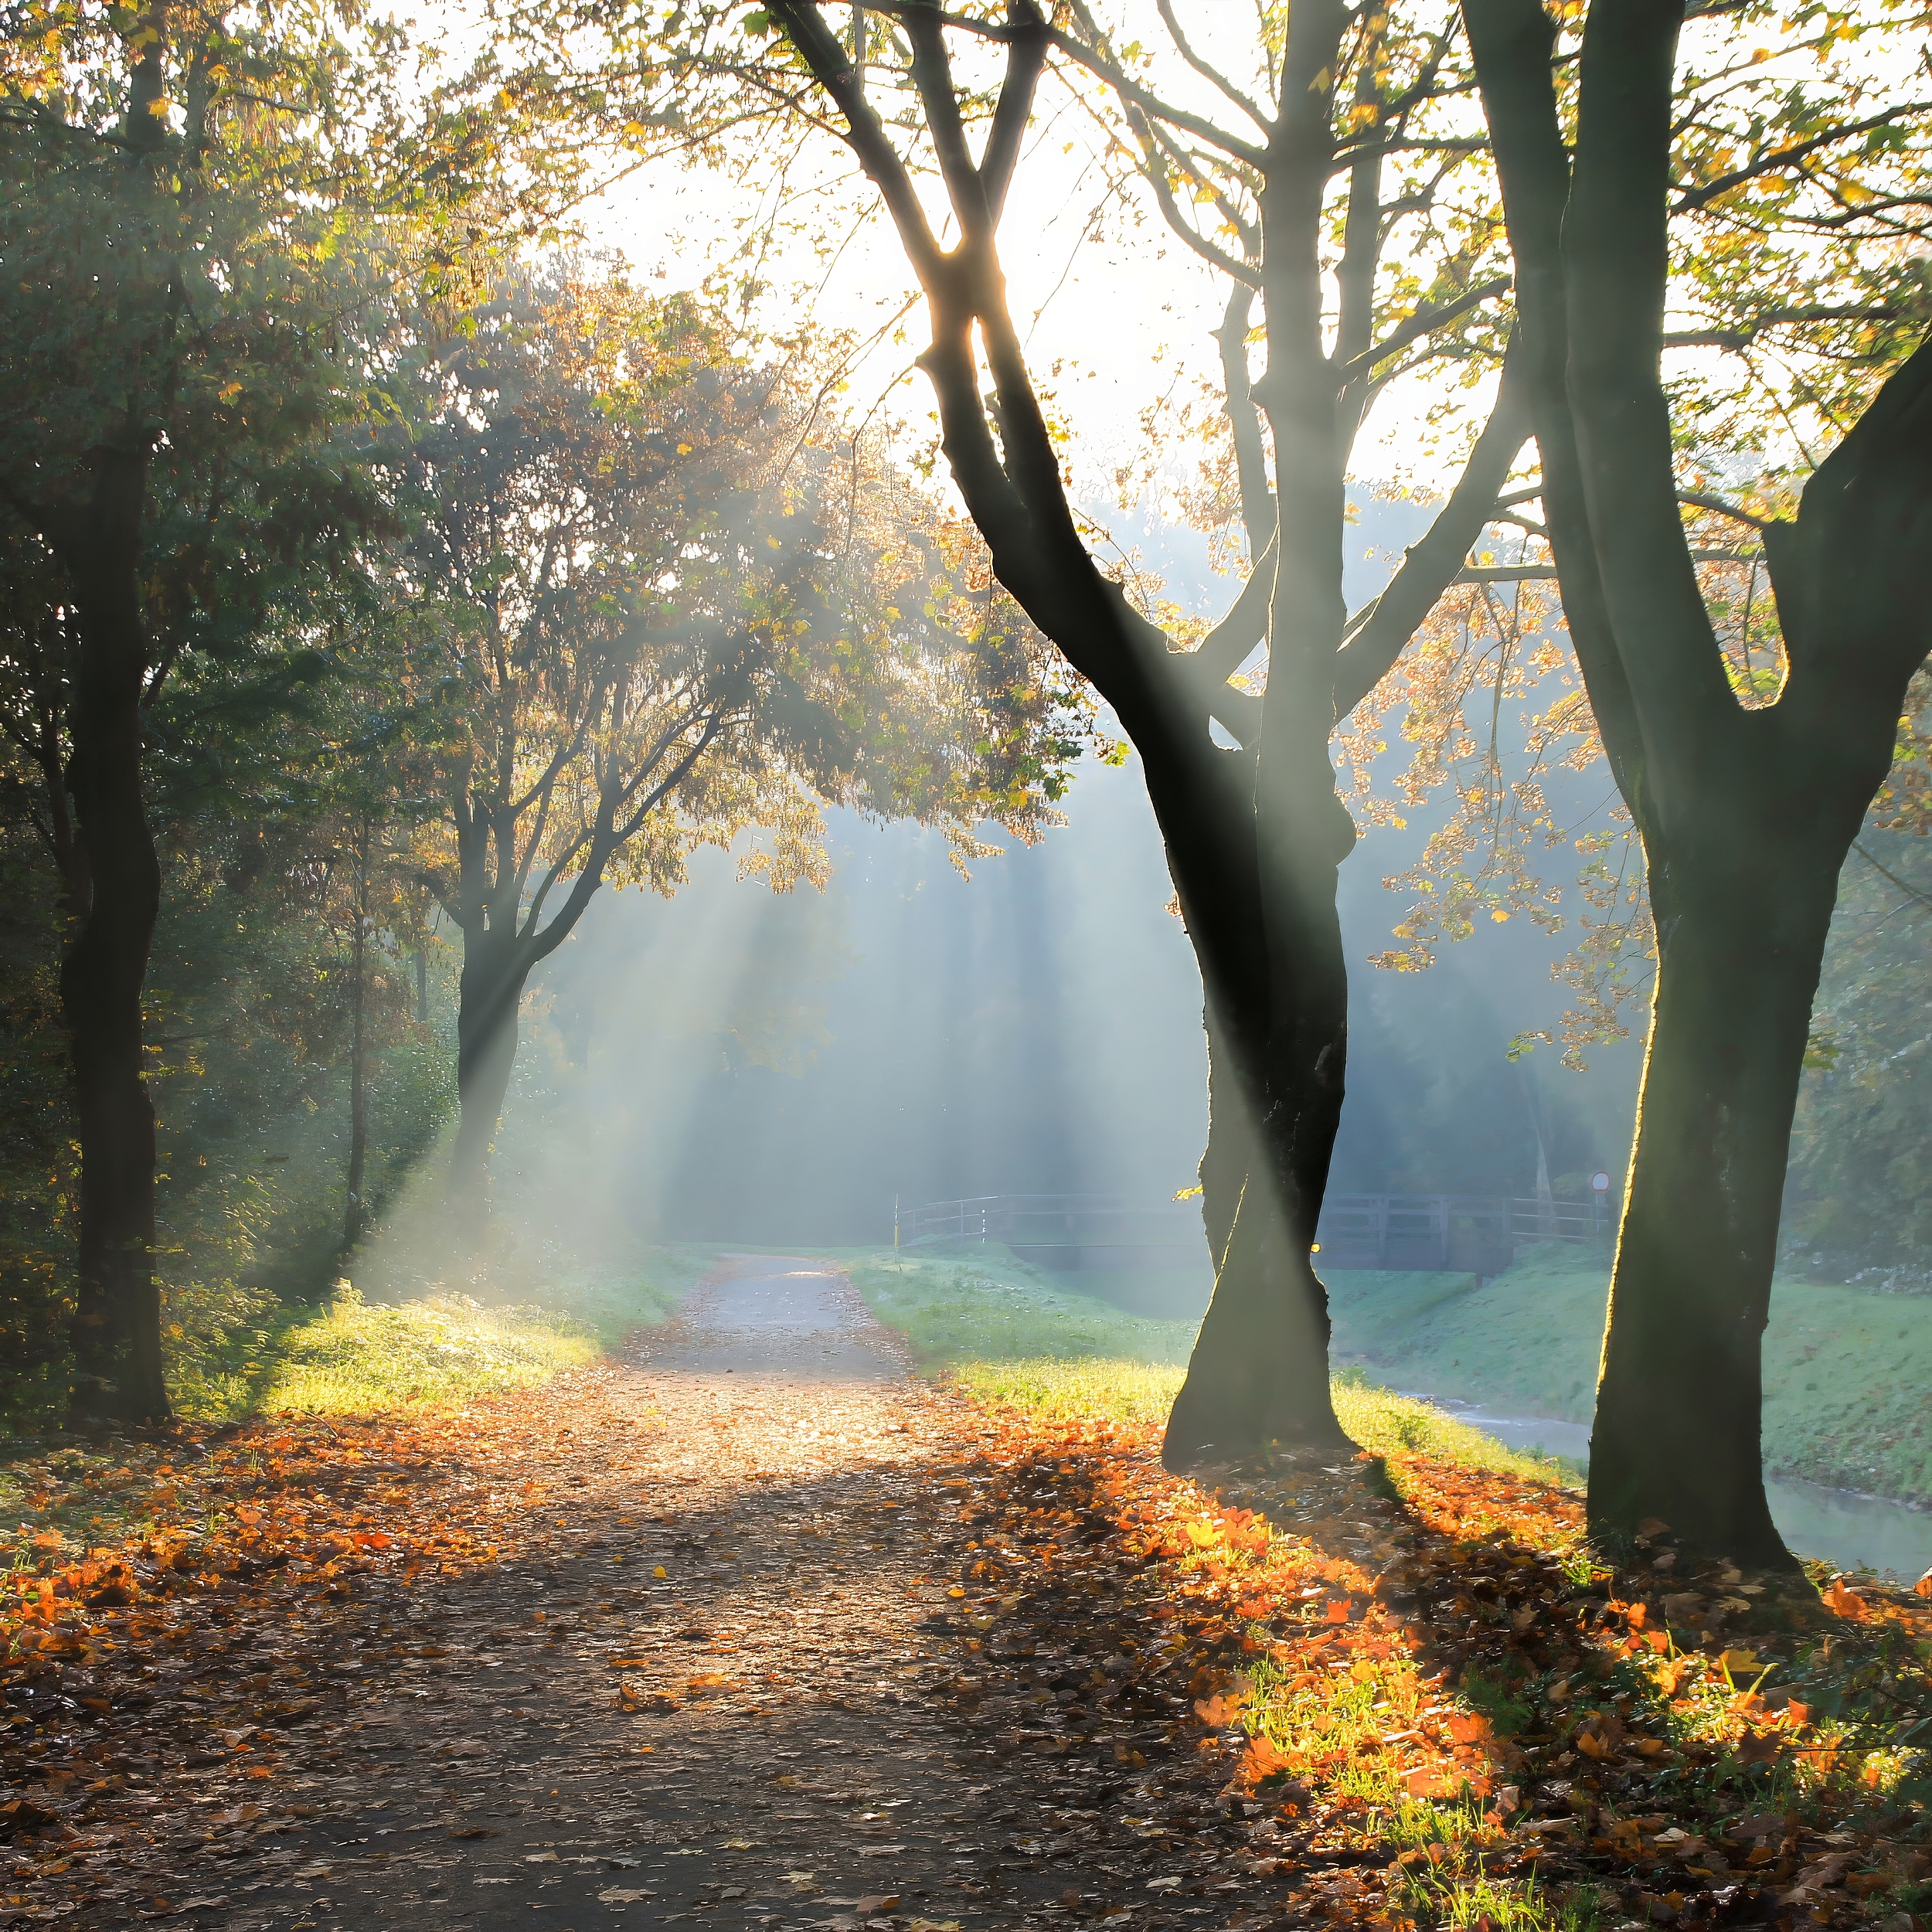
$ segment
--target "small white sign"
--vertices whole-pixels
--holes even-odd
[[[1611,1177],[1607,1172],[1600,1170],[1591,1176],[1590,1185],[1594,1191],[1600,1194],[1605,1193],[1608,1191],[1611,1185]]]

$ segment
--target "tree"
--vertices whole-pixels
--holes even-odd
[[[1801,487],[1794,516],[1740,515],[1762,532],[1784,668],[1773,702],[1736,688],[1699,583],[1682,512],[1669,393],[1662,379],[1673,208],[1708,203],[1763,176],[1823,189],[1820,236],[1854,226],[1863,197],[1839,194],[1834,146],[1905,153],[1920,104],[1887,103],[1857,128],[1817,113],[1787,144],[1764,143],[1762,124],[1701,183],[1672,180],[1682,4],[1668,0],[1593,5],[1582,37],[1572,144],[1566,145],[1552,65],[1558,30],[1537,0],[1465,0],[1464,11],[1502,179],[1543,468],[1542,498],[1568,626],[1611,769],[1643,843],[1658,956],[1655,1001],[1593,1433],[1589,1515],[1598,1531],[1628,1534],[1656,1518],[1692,1548],[1770,1566],[1791,1563],[1765,1506],[1759,1446],[1760,1361],[1794,1107],[1840,866],[1890,766],[1906,685],[1932,642],[1923,573],[1932,536],[1932,345],[1903,352]],[[1891,199],[1892,226],[1924,221],[1923,186],[1910,181]],[[1716,56],[1748,71],[1733,43]]]
[[[420,873],[464,937],[458,1053],[462,1114],[452,1181],[459,1198],[477,1196],[515,1057],[518,1007],[532,972],[563,943],[607,879],[675,890],[693,845],[769,834],[743,862],[777,890],[824,874],[817,805],[821,797],[947,823],[963,837],[979,816],[1034,836],[1077,746],[1078,697],[1043,675],[1019,628],[996,609],[971,610],[965,636],[947,623],[946,532],[921,526],[862,441],[835,456],[801,368],[753,367],[699,304],[647,300],[616,274],[592,281],[566,268],[553,282],[510,285],[424,368],[436,400],[403,464],[409,573],[439,627],[423,664],[447,685],[461,732],[447,777],[447,807]]]
[[[331,13],[188,5],[100,12],[31,4],[9,17],[0,79],[0,167],[7,178],[0,247],[10,266],[0,312],[0,504],[44,546],[62,575],[59,620],[71,636],[63,782],[73,800],[79,897],[60,975],[81,1141],[76,1410],[130,1420],[166,1413],[154,1270],[155,1117],[142,1073],[141,989],[158,906],[159,875],[142,792],[142,751],[153,701],[182,651],[260,610],[260,579],[336,541],[365,514],[353,468],[307,462],[320,437],[356,411],[354,317],[408,264],[392,250],[378,270],[362,209],[406,204],[417,242],[488,158],[475,141],[459,154],[435,103],[400,110],[401,41],[386,28]],[[445,226],[427,250],[454,262],[465,238]]]
[[[1287,1440],[1340,1440],[1328,1393],[1326,1295],[1308,1258],[1342,1100],[1348,985],[1335,908],[1335,869],[1355,835],[1336,792],[1327,744],[1335,721],[1372,688],[1463,563],[1527,434],[1517,386],[1509,381],[1456,491],[1379,600],[1350,617],[1340,594],[1349,452],[1367,410],[1392,375],[1430,353],[1502,359],[1488,264],[1497,231],[1445,206],[1443,186],[1484,145],[1464,111],[1450,9],[1352,15],[1338,3],[1267,16],[1248,56],[1256,76],[1251,94],[1202,60],[1168,13],[1174,58],[1243,117],[1233,131],[1154,89],[1138,50],[1119,51],[1084,5],[951,15],[924,0],[857,9],[837,26],[810,0],[781,0],[764,9],[833,107],[836,131],[879,193],[927,301],[932,342],[919,361],[937,392],[946,458],[1004,586],[1108,704],[1139,753],[1206,992],[1213,1127],[1200,1178],[1217,1287],[1167,1434],[1173,1466]],[[1051,65],[1118,124],[1164,217],[1233,285],[1222,335],[1230,435],[1253,574],[1230,614],[1191,651],[1183,651],[1097,567],[1067,494],[1059,454],[1006,301],[996,236],[1022,158],[1038,81]],[[717,50],[712,18],[660,70],[730,74],[794,112],[798,83],[784,60]],[[957,241],[945,246],[920,196],[919,170],[938,180]],[[1265,638],[1265,696],[1227,682]],[[996,82],[959,77],[954,49],[970,66],[988,48],[1004,58]],[[1247,352],[1257,296],[1268,368],[1252,379]],[[1417,280],[1406,245],[1414,238],[1437,271]],[[968,136],[973,121],[987,130],[976,162]]]

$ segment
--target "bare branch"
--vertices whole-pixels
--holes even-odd
[[[1745,511],[1719,498],[1699,492],[1679,491],[1677,495],[1679,503],[1706,509],[1759,529],[1765,529],[1770,520]]]
[[[1512,287],[1510,277],[1496,277],[1474,288],[1457,301],[1435,309],[1420,310],[1398,327],[1386,338],[1341,366],[1337,373],[1338,386],[1344,387],[1369,372],[1379,363],[1398,353],[1416,342]]]
[[[1265,134],[1271,131],[1270,119],[1240,89],[1192,49],[1172,10],[1172,0],[1157,0],[1158,12],[1184,61],[1222,92],[1230,101],[1246,113]]]

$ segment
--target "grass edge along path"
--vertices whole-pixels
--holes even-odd
[[[1583,1546],[1577,1505],[1553,1486],[1410,1454],[1335,1467],[1292,1456],[1193,1483],[1160,1471],[1156,1431],[1145,1423],[1043,1417],[1008,1407],[996,1416],[998,1483],[972,1517],[978,1532],[957,1589],[972,1652],[998,1663],[1071,1641],[1088,1655],[1126,1652],[1139,1685],[1230,1767],[1225,1798],[1266,1828],[1267,1857],[1311,1872],[1302,1902],[1311,1917],[1384,1926],[1582,1931],[1591,1925],[1878,1923],[1910,1932],[1932,1900],[1920,1753],[1906,1741],[1932,1717],[1932,1607],[1904,1593],[1750,1579],[1722,1567],[1681,1576],[1663,1529],[1621,1571],[1596,1562]],[[1124,1566],[1156,1567],[1155,1635],[1118,1614],[1112,1578]]]
[[[1152,1424],[976,1400],[951,1396],[971,1478],[947,1476],[964,1546],[940,1600],[957,1618],[962,1667],[948,1692],[966,1719],[1004,1685],[1032,1749],[1095,1750],[1130,1769],[1180,1753],[1225,1776],[1222,1820],[1149,1817],[1147,1834],[1200,1847],[1196,1876],[1160,1882],[1191,1898],[1260,1876],[1284,1883],[1298,1917],[1455,1932],[1575,1932],[1637,1923],[1883,1924],[1912,1932],[1931,1895],[1916,1736],[1932,1719],[1932,1611],[1913,1597],[1835,1583],[1824,1597],[1725,1569],[1681,1567],[1663,1526],[1613,1570],[1583,1547],[1577,1502],[1551,1484],[1403,1450],[1335,1464],[1288,1457],[1191,1481],[1162,1472]],[[336,1614],[489,1565],[512,1553],[542,1485],[522,1478],[535,1444],[567,1433],[608,1369],[410,1420],[284,1417],[124,1445],[118,1479],[143,1490],[150,1526],[140,1539],[15,1573],[0,1606],[9,1797],[0,1811],[17,1875],[56,1879],[143,1823],[121,1817],[117,1794],[158,1764],[196,1772],[240,1801],[271,1799],[290,1729],[352,1715],[319,1663]],[[155,1699],[157,1659],[218,1655],[270,1633],[294,1667],[270,1698],[233,1675],[189,1706]]]
[[[923,1369],[945,1373],[974,1397],[1053,1419],[1102,1417],[1126,1423],[1164,1420],[1184,1374],[1196,1325],[1131,1315],[1097,1297],[1086,1295],[994,1249],[907,1257],[871,1250],[845,1257],[846,1272],[876,1317],[903,1335]],[[1566,1481],[1578,1474],[1570,1459],[1509,1447],[1423,1400],[1372,1383],[1360,1366],[1348,1366],[1335,1375],[1332,1394],[1344,1427],[1355,1441],[1380,1454],[1426,1454],[1512,1477]]]

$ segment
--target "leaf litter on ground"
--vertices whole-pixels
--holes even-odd
[[[728,1724],[769,1739],[820,1652],[923,1641],[895,1678],[811,1685],[818,1706],[872,1719],[879,1692],[920,1705],[962,1754],[930,1771],[990,1819],[1012,1785],[1033,1794],[1023,1822],[981,1827],[946,1913],[1247,1923],[1346,1920],[1400,1928],[1880,1923],[1906,1932],[1930,1899],[1919,1740],[1932,1720],[1932,1606],[1869,1580],[1760,1578],[1679,1556],[1662,1524],[1611,1566],[1587,1547],[1577,1497],[1554,1484],[1410,1454],[1348,1461],[1293,1454],[1182,1480],[1162,1471],[1151,1423],[1054,1416],[913,1387],[829,1408],[734,1455],[753,1423],[731,1393],[667,1420],[608,1366],[411,1422],[279,1417],[63,1452],[36,1497],[112,1498],[126,1533],[80,1553],[23,1534],[0,1616],[5,1921],[82,1911],[77,1924],[217,1909],[191,1865],[308,1835],[318,1816],[355,1808],[331,1770],[396,1696],[495,1668],[495,1635],[449,1640],[448,1602],[481,1580],[591,1561],[667,1604],[646,1645],[615,1631],[597,1659],[604,1689],[564,1713],[482,1713],[434,1746],[447,1772],[499,1767],[504,1726],[578,1723],[634,1762]],[[734,1618],[730,1564],[809,1554],[846,1589],[894,1536],[922,1568],[892,1583],[915,1622],[888,1631],[879,1604],[820,1602],[818,1628],[766,1658],[780,1600],[759,1598],[760,1630]],[[747,1497],[814,1471],[866,1473],[844,1502],[716,1537],[674,1493],[707,1481]],[[930,1923],[910,1886],[833,1894],[792,1851],[774,1875],[797,1923]],[[846,1828],[846,1850],[910,1862],[883,1808]],[[587,1642],[598,1616],[588,1594],[549,1641]],[[787,1771],[763,1781],[773,1802],[821,1794]],[[474,1843],[497,1828],[439,1815],[440,1837]],[[287,1874],[297,1891],[328,1885],[332,1855]],[[600,1892],[645,1893],[614,1853]],[[755,1863],[750,1837],[704,1855]]]

